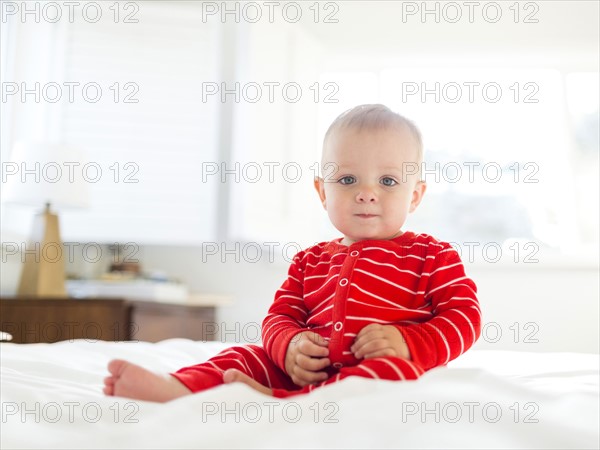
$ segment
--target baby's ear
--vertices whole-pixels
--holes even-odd
[[[318,194],[322,204],[325,209],[326,209],[326,197],[324,187],[324,181],[323,179],[319,177],[315,177],[314,182],[314,186]]]
[[[427,186],[425,181],[418,181],[413,191],[409,212],[411,213],[414,212],[420,203],[425,193]]]

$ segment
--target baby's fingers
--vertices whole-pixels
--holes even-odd
[[[310,357],[315,357],[319,358],[326,357],[330,354],[328,348],[317,344],[310,340],[302,340],[298,345],[298,349],[301,353]]]
[[[374,352],[365,354],[363,358],[366,359],[378,358],[383,357],[397,357],[399,356],[396,351],[391,348],[384,348],[386,349],[376,351]]]
[[[321,370],[330,365],[330,360],[327,358],[313,358],[303,354],[299,352],[296,356],[295,360],[298,366],[305,370],[312,371],[317,371]]]
[[[368,342],[358,348],[354,352],[354,356],[358,359],[365,358],[378,357],[371,355],[390,356],[396,356],[396,352],[391,346],[388,340],[384,339],[376,339]]]
[[[321,347],[328,347],[329,345],[329,341],[317,333],[315,332],[306,332],[305,335],[308,339],[308,340],[317,345]]]
[[[293,373],[292,379],[294,383],[299,385],[304,386],[308,384],[314,384],[327,380],[328,376],[326,372],[316,372],[310,371],[303,369],[299,366],[295,366]]]

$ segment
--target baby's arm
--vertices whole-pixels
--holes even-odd
[[[471,347],[480,336],[481,328],[481,313],[476,294],[476,284],[466,276],[462,262],[457,252],[449,244],[445,244],[443,249],[437,253],[432,266],[429,270],[430,274],[425,293],[425,300],[431,302],[432,318],[425,322],[406,325],[394,325],[403,335],[411,355],[411,359],[426,370],[438,366],[443,365],[454,359]]]
[[[326,379],[326,373],[321,371],[330,364],[328,357],[327,342],[320,336],[306,327],[308,312],[303,299],[304,271],[302,267],[302,257],[305,252],[300,252],[294,259],[288,271],[288,277],[276,294],[275,299],[263,323],[262,330],[263,345],[268,354],[275,364],[289,375],[294,383],[300,386],[319,382]]]

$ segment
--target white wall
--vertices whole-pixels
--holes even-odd
[[[598,267],[559,267],[547,265],[495,267],[492,263],[481,266],[466,267],[468,272],[478,285],[478,292],[483,314],[484,326],[482,335],[475,348],[529,351],[577,351],[599,353],[599,316]]]

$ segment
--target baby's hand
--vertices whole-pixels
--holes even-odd
[[[367,359],[386,356],[394,356],[409,359],[411,358],[410,352],[403,336],[399,330],[395,327],[390,325],[370,324],[362,329],[357,335],[353,344],[351,350],[357,359]]]
[[[294,383],[299,386],[303,387],[310,384],[315,384],[326,380],[328,377],[327,373],[320,370],[330,365],[328,345],[328,342],[317,333],[310,331],[305,331],[294,336],[288,347],[285,359],[285,368]]]

